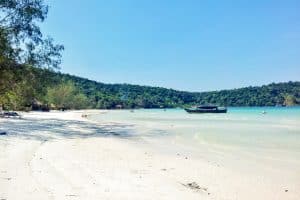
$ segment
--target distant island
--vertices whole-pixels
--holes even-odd
[[[226,90],[207,92],[189,92],[157,87],[143,86],[127,84],[106,84],[79,77],[50,70],[20,65],[20,66],[8,68],[2,68],[1,76],[9,77],[9,81],[1,77],[0,90],[0,105],[7,110],[37,110],[60,109],[123,109],[146,108],[168,108],[183,107],[198,104],[215,104],[223,106],[292,106],[300,104],[300,82],[273,83],[258,87],[248,87],[237,89]]]

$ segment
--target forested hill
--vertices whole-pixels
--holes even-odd
[[[164,108],[181,107],[196,104],[215,104],[225,106],[264,106],[287,105],[298,105],[300,102],[300,82],[274,83],[259,87],[251,87],[229,90],[225,90],[210,92],[200,92],[200,93],[180,91],[158,87],[154,87],[124,84],[105,84],[79,77],[38,68],[19,66],[18,68],[6,69],[4,75],[10,78],[10,85],[15,85],[5,93],[0,94],[0,103],[7,109],[23,109],[32,106],[32,102],[38,102],[41,104],[57,108],[102,108],[106,108],[110,109],[117,108]],[[5,87],[0,85],[0,89]]]
[[[281,83],[271,83],[271,84],[258,87],[251,87],[251,86],[243,88],[228,90],[224,90],[212,92],[205,92],[197,94],[198,102],[201,103],[214,103],[227,106],[265,106],[288,105],[286,106],[299,105],[300,103],[300,82],[293,82],[289,82]]]
[[[300,82],[274,83],[259,87],[251,87],[229,90],[225,90],[210,92],[195,93],[180,91],[158,87],[141,86],[137,85],[123,84],[108,84],[100,83],[77,77],[68,75],[60,74],[61,78],[72,81],[76,84],[89,99],[93,101],[93,107],[98,108],[113,108],[117,105],[121,105],[126,108],[142,107],[145,108],[173,107],[178,107],[194,104],[216,104],[226,106],[264,106],[287,105],[295,105],[300,103]]]

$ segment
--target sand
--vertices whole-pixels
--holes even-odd
[[[266,199],[279,200],[300,199],[300,183],[298,171],[281,172],[267,168],[264,164],[252,162],[251,167],[247,168],[226,164],[231,162],[225,158],[217,161],[208,157],[194,156],[189,155],[185,152],[164,152],[135,138],[118,136],[114,131],[115,127],[120,125],[105,123],[96,123],[81,117],[82,113],[101,112],[105,111],[67,111],[69,112],[31,113],[23,113],[23,119],[0,119],[0,130],[8,131],[8,135],[0,136],[0,200],[15,200],[53,199],[116,200],[144,200],[153,199],[158,200],[185,199],[234,199],[239,200],[246,199]],[[238,161],[243,163],[243,157],[234,156]]]

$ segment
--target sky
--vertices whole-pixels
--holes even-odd
[[[67,73],[106,83],[125,83],[165,87],[189,91],[205,91],[235,88],[267,84],[273,82],[300,81],[300,0],[253,0],[249,1],[211,0],[100,0],[47,0],[46,2],[50,7],[48,18],[41,26],[44,33],[53,37],[57,43],[62,43],[65,47],[61,71]]]

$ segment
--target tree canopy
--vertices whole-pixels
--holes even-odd
[[[61,62],[61,51],[65,48],[61,45],[55,44],[53,39],[49,36],[45,37],[41,31],[39,25],[41,23],[46,19],[48,12],[48,7],[43,0],[0,0],[0,105],[11,105],[12,108],[15,108],[28,105],[33,99],[41,96],[44,92],[40,85],[45,85],[47,81],[42,79],[40,75],[43,71],[36,72],[37,68],[58,69]],[[37,92],[43,92],[40,94]],[[33,85],[37,83],[38,85]]]
[[[43,0],[0,0],[0,44],[1,48],[0,53],[1,63],[7,65],[8,61],[19,64],[27,64],[38,67],[58,68],[61,61],[61,55],[60,53],[64,47],[53,43],[53,39],[49,37],[44,37],[38,24],[46,19],[48,11],[48,7]]]
[[[249,87],[237,89],[195,93],[163,88],[125,84],[106,84],[70,75],[43,69],[26,66],[21,66],[17,69],[4,71],[7,75],[13,84],[15,81],[17,84],[3,95],[0,95],[0,104],[2,103],[6,109],[23,109],[31,106],[33,99],[37,100],[43,104],[52,105],[57,108],[70,108],[77,109],[82,108],[111,109],[119,107],[131,109],[132,108],[166,108],[183,107],[198,104],[216,104],[222,106],[265,106],[288,105],[300,105],[300,82],[274,83],[258,87]],[[17,81],[20,74],[28,74]],[[0,83],[0,87],[9,87]]]
[[[63,82],[53,87],[49,87],[47,90],[46,98],[46,102],[53,105],[57,109],[75,109],[86,108],[88,104],[88,102],[87,97],[78,90],[75,86],[73,82],[69,81],[65,82]]]

